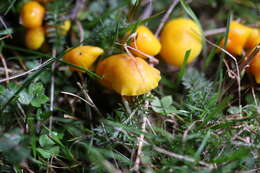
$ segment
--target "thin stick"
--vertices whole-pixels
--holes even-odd
[[[258,53],[260,49],[260,45],[256,46],[256,47],[253,52],[249,55],[249,57],[246,61],[246,63],[241,63],[243,64],[239,67],[240,71],[242,71],[251,63],[253,59]],[[228,91],[229,89],[234,83],[232,80],[223,92],[224,93],[226,93],[227,89]]]
[[[141,134],[138,140],[139,140],[137,154],[135,162],[133,169],[133,170],[138,171],[139,171],[141,158],[141,154],[144,140],[144,134]],[[143,116],[142,131],[143,132],[147,131],[145,130],[146,128],[146,121],[147,121],[145,116]]]
[[[132,113],[132,111],[129,105],[129,103],[126,98],[125,96],[121,96],[122,100],[122,102],[128,114],[131,115]]]
[[[72,96],[77,98],[83,101],[92,107],[93,107],[93,104],[88,101],[85,99],[75,94],[67,92],[60,92],[63,94]]]
[[[88,100],[88,101],[92,106],[99,116],[102,116],[102,114],[98,108],[97,107],[92,100],[89,95],[84,88],[78,81],[77,84],[81,90],[86,100]]]
[[[26,75],[31,74],[31,73],[40,69],[46,66],[52,61],[53,61],[52,57],[51,59],[49,59],[40,65],[35,67],[35,68],[32,69],[20,74],[12,76],[8,78],[2,79],[1,78],[0,83],[2,83],[8,80],[12,80]]]
[[[255,56],[259,53],[260,49],[260,44],[258,45],[257,45],[255,49],[253,51],[249,56],[246,61],[246,63],[243,63],[240,67],[241,72],[243,70],[249,65],[250,65]]]
[[[0,17],[0,21],[6,30],[8,29],[8,28],[3,19],[1,15]],[[2,37],[0,40],[2,40],[2,38],[4,39],[9,37],[12,38],[12,35],[10,34],[5,35],[7,36]]]
[[[189,131],[193,128],[195,124],[202,121],[203,120],[197,120],[193,122],[185,131],[183,135],[182,141],[185,142],[187,138]]]
[[[78,27],[79,31],[80,42],[81,44],[84,40],[84,29],[80,21],[77,20],[76,23]]]
[[[81,8],[82,9],[83,8],[86,0],[76,0],[76,4],[74,8],[72,10],[69,16],[65,18],[69,18],[73,20],[76,19],[78,14]]]
[[[14,69],[7,69],[9,68],[6,69],[2,67],[0,67],[0,72],[5,72],[5,70],[9,73],[17,73],[22,72],[22,71]]]
[[[54,100],[55,84],[55,75],[54,77],[55,65],[57,63],[53,62],[51,70],[52,75],[51,76],[51,82],[50,97],[50,107],[51,115],[49,121],[49,135],[51,135],[53,122],[53,118],[54,104]],[[54,47],[52,50],[52,56],[55,57],[56,55],[56,50]]]
[[[179,0],[173,0],[169,8],[166,13],[163,17],[160,24],[155,33],[156,36],[158,37],[159,34],[164,25],[168,19],[173,10],[177,4],[178,4]]]
[[[213,29],[207,30],[204,32],[205,37],[206,36],[210,36],[219,34],[227,32],[226,31],[226,27],[222,27],[222,28]],[[256,24],[248,24],[250,25],[245,25],[247,26],[256,28],[260,26]]]
[[[171,152],[159,147],[155,146],[152,148],[156,151],[174,158],[185,161],[193,163],[197,163],[196,162],[203,166],[205,166],[209,168],[211,170],[217,167],[215,166],[217,165],[210,164],[202,161],[198,161],[198,162],[194,159],[188,156],[185,156],[181,155]]]
[[[8,34],[2,37],[0,37],[0,40],[3,40],[7,38],[11,38],[12,37],[11,34]]]
[[[144,135],[145,134],[140,134],[140,136],[138,140],[139,140],[137,154],[135,162],[133,169],[133,170],[138,171],[139,171],[141,158],[141,154],[144,141]],[[143,116],[142,122],[143,120],[142,127],[141,125],[142,130],[140,130],[144,133],[146,132],[146,125],[148,121],[148,120],[145,115],[141,115]],[[148,110],[149,105],[149,101],[147,99],[145,102],[144,109],[147,110]]]
[[[1,53],[0,54],[0,58],[2,62],[4,69],[5,74],[7,81],[5,82],[9,83],[9,79],[8,81],[9,77],[8,69],[5,59]]]
[[[256,107],[258,113],[260,113],[260,109],[258,105],[258,100],[257,102],[255,91],[253,87],[252,88],[251,87],[252,93]]]
[[[150,17],[152,13],[153,10],[152,3],[153,0],[149,0],[148,3],[147,7],[145,8],[143,13],[140,17],[141,20],[143,20]]]
[[[231,59],[235,62],[236,72],[238,73],[233,73],[235,76],[237,81],[238,87],[238,92],[239,102],[240,114],[242,114],[241,98],[241,83],[240,72],[240,68],[239,68],[237,60],[233,55],[223,48],[222,48],[219,46],[213,43],[207,39],[205,37],[205,39],[209,44],[218,48],[219,49],[220,49],[230,57],[231,57]]]
[[[219,28],[205,31],[204,34],[206,36],[210,36],[220,34],[226,32],[226,28],[224,26],[223,28]]]

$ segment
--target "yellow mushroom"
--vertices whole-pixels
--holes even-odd
[[[60,26],[59,24],[58,30],[59,28],[58,32],[62,35],[66,35],[70,29],[71,27],[71,21],[69,20],[65,20]]]
[[[183,64],[184,60],[185,54],[188,50],[191,50],[190,54],[188,58],[187,63],[191,63],[200,53],[202,49],[202,45],[201,30],[199,26],[193,21],[191,19],[183,18],[176,18],[178,19],[169,20],[171,21],[167,22],[161,33],[160,39],[162,47],[160,54],[163,60],[172,65],[179,67]]]
[[[44,17],[45,12],[45,8],[39,3],[35,1],[27,1],[23,6],[20,13],[20,22],[23,26],[27,28],[31,28],[40,27],[42,24]]]
[[[136,56],[143,58],[148,58],[143,54],[146,54],[150,56],[154,56],[158,54],[159,53],[161,49],[161,45],[159,40],[157,38],[146,26],[142,25],[143,26],[139,26],[136,30],[136,36],[130,44],[130,46],[142,52],[142,53],[139,52],[131,49],[131,52]]]
[[[108,57],[104,60],[98,64],[96,71],[97,74],[101,76],[101,83],[105,86],[115,91],[119,94],[125,96],[135,96],[147,93],[158,86],[158,84],[161,78],[160,73],[157,69],[149,65],[146,61],[141,58],[137,57],[132,57],[127,54],[119,54]]]
[[[64,60],[67,62],[81,67],[87,69],[91,68],[91,67],[98,57],[99,56],[105,52],[101,48],[93,46],[79,46],[68,51],[64,56]],[[78,72],[83,72],[83,71],[77,68],[71,67],[70,68],[71,70],[80,71]]]
[[[260,33],[259,29],[252,28],[250,33],[246,43],[245,46],[246,49],[252,49],[256,47],[260,42]]]
[[[231,53],[235,55],[242,55],[242,53],[244,49],[248,39],[251,32],[251,28],[248,27],[241,24],[236,21],[232,21],[230,24],[230,28],[229,30],[227,42],[226,49]],[[221,47],[224,47],[224,39],[223,39],[220,44]]]
[[[28,29],[25,35],[25,42],[26,46],[30,49],[35,50],[39,49],[43,44],[45,40],[45,32],[43,27],[38,27],[36,28]]]
[[[250,64],[249,68],[249,72],[253,75],[257,84],[260,84],[260,52],[257,52],[259,53],[255,56]]]

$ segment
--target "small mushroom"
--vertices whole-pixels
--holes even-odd
[[[40,27],[42,25],[44,18],[45,12],[45,8],[39,3],[35,1],[27,1],[23,6],[20,13],[20,22],[24,27],[29,28],[33,28]]]
[[[230,28],[229,30],[227,42],[226,49],[231,53],[235,55],[242,55],[242,53],[244,49],[248,39],[251,32],[251,28],[248,27],[241,24],[236,21],[232,21],[230,24]],[[220,44],[221,47],[224,47],[224,39],[223,39]]]
[[[161,50],[161,46],[160,42],[157,38],[147,26],[141,25],[136,30],[136,35],[133,39],[133,40],[130,44],[130,46],[140,51],[140,52],[139,52],[135,50],[131,50],[132,53],[136,56],[143,58],[147,58],[148,57],[144,55],[146,54],[150,56],[154,56],[158,54],[159,54],[160,50]],[[140,53],[141,51],[143,53]]]
[[[137,57],[133,57],[127,54],[118,54],[109,57],[100,62],[97,67],[96,73],[101,76],[100,82],[105,86],[115,91],[119,94],[123,96],[134,96],[141,95],[147,93],[158,86],[158,84],[161,78],[160,71],[153,67],[148,64],[144,59]]]
[[[162,48],[160,54],[163,60],[172,65],[179,67],[183,64],[184,60],[185,54],[188,50],[191,50],[190,54],[188,58],[187,63],[191,63],[200,53],[202,49],[202,45],[201,30],[198,24],[196,24],[193,20],[186,18],[176,18],[178,19],[169,20],[171,21],[167,22],[162,31],[160,36],[160,40],[162,45]]]
[[[64,56],[64,60],[67,62],[81,67],[87,69],[91,68],[91,67],[98,57],[99,56],[105,52],[101,48],[93,46],[79,46],[68,51]],[[83,72],[83,71],[77,68],[71,67],[70,68],[71,70],[80,71],[78,72]]]

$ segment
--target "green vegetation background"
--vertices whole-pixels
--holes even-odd
[[[6,173],[13,172],[71,172],[75,173],[90,172],[144,172],[217,173],[260,171],[260,110],[259,106],[260,98],[260,88],[246,72],[241,73],[241,106],[239,104],[237,80],[229,78],[226,68],[223,64],[223,58],[227,60],[231,67],[235,71],[234,63],[230,57],[222,53],[222,55],[216,53],[216,48],[209,44],[205,44],[203,52],[194,64],[183,67],[179,70],[171,67],[162,62],[157,67],[162,71],[162,79],[159,87],[150,94],[128,99],[122,101],[120,96],[99,86],[96,81],[96,75],[90,71],[81,76],[68,70],[68,65],[61,60],[67,48],[80,45],[78,21],[84,29],[84,44],[96,45],[103,48],[105,52],[101,59],[114,54],[124,52],[120,41],[127,32],[132,31],[140,24],[147,24],[154,32],[160,23],[163,16],[172,2],[171,0],[153,1],[152,6],[153,12],[151,16],[143,20],[139,17],[147,10],[149,1],[129,0],[87,0],[82,8],[78,9],[77,5],[81,0],[76,2],[72,0],[56,0],[46,6],[47,12],[45,19],[46,24],[59,24],[67,17],[72,19],[73,24],[70,33],[66,36],[60,36],[55,30],[51,30],[48,39],[50,53],[43,53],[39,51],[31,51],[25,48],[23,42],[24,29],[19,23],[19,10],[24,0],[0,0],[0,38],[11,34],[12,38],[0,39],[0,53],[7,63],[9,76],[15,76],[32,69],[32,73],[5,82],[5,72],[1,62],[0,73],[0,172]],[[170,18],[183,17],[190,17],[200,22],[204,31],[229,26],[229,21],[239,19],[246,24],[259,24],[260,4],[258,0],[196,0],[183,1],[174,8]],[[216,44],[226,33],[206,37]],[[89,104],[74,96],[76,95],[86,99]],[[76,8],[78,15],[74,15]],[[140,142],[142,146],[139,154]]]

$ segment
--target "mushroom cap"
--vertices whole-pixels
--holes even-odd
[[[230,24],[230,28],[228,36],[226,49],[231,53],[235,55],[242,55],[243,50],[245,46],[251,32],[251,28],[248,27],[241,24],[236,21],[232,21]],[[221,47],[224,47],[224,39],[223,39],[220,44]]]
[[[257,52],[259,53],[255,56],[250,64],[250,69],[251,75],[252,73],[255,79],[257,84],[260,84],[260,52]]]
[[[253,28],[250,33],[246,43],[245,46],[246,49],[252,49],[256,47],[260,42],[260,30],[258,29]]]
[[[34,28],[28,29],[25,35],[25,42],[26,46],[30,49],[35,50],[39,49],[43,44],[45,40],[45,31],[43,27],[36,27],[38,28]]]
[[[70,63],[81,67],[87,69],[89,69],[100,55],[104,52],[101,48],[93,46],[80,46],[70,50],[64,55],[64,59],[65,61]],[[83,72],[82,70],[72,67],[70,67],[71,70],[80,71],[78,72]]]
[[[160,52],[161,48],[161,44],[158,38],[151,32],[149,28],[143,25],[140,25],[136,30],[137,35],[135,39],[130,43],[130,46],[148,55],[153,56],[157,55]],[[142,54],[137,51],[133,50],[130,51],[136,56],[143,58],[147,58],[146,56]]]
[[[65,36],[67,34],[71,27],[71,21],[69,20],[64,20],[63,22],[56,25],[45,25],[46,36],[47,35],[49,37],[51,37],[51,34],[49,34],[56,30],[59,35]]]
[[[35,1],[27,1],[23,6],[20,13],[20,22],[23,26],[27,28],[31,28],[40,27],[42,24],[44,18],[45,12],[45,8],[39,3]]]
[[[117,92],[118,94],[126,96],[135,96],[147,93],[158,86],[158,84],[161,78],[160,71],[153,67],[149,65],[146,61],[141,58],[137,57],[134,58],[127,54],[118,54],[109,57],[100,62],[97,67],[96,73],[102,77],[100,81],[103,85]]]
[[[167,22],[162,31],[160,37],[160,39],[162,47],[160,54],[162,58],[163,59],[168,63],[175,66],[179,67],[183,64],[186,51],[191,50],[187,63],[191,63],[200,53],[202,49],[202,45],[201,30],[199,26],[192,20],[187,18],[176,18],[178,19],[169,20],[171,21]]]
[[[70,20],[66,20],[59,26],[59,30],[61,31],[59,31],[61,35],[66,35],[69,30],[70,30],[71,26],[71,21]]]

